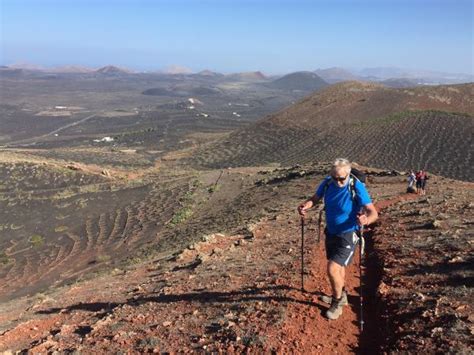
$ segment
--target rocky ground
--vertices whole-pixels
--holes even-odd
[[[386,171],[372,171],[369,188],[381,213],[381,220],[367,232],[367,251],[363,264],[364,317],[366,326],[362,335],[359,330],[359,259],[348,269],[347,284],[349,303],[340,319],[330,322],[321,315],[328,306],[318,301],[318,295],[330,291],[325,274],[324,241],[318,241],[317,211],[312,212],[306,226],[305,253],[305,292],[300,289],[300,223],[294,207],[310,194],[323,175],[322,166],[291,169],[241,172],[254,186],[229,205],[222,189],[213,197],[214,209],[209,212],[213,234],[194,226],[207,218],[200,212],[176,233],[178,237],[190,230],[202,234],[184,249],[171,254],[151,254],[147,261],[114,270],[97,278],[50,290],[34,297],[26,297],[1,305],[0,351],[30,350],[35,353],[79,351],[85,353],[125,352],[130,353],[161,352],[226,352],[329,353],[414,351],[435,352],[469,352],[472,346],[472,262],[473,184],[435,177],[429,181],[428,196],[405,194],[405,177]],[[237,219],[235,210],[259,210],[259,200],[265,208],[252,223],[245,213]],[[219,209],[225,217],[219,221]]]

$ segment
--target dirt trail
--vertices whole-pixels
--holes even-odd
[[[369,299],[375,295],[375,289],[378,285],[375,279],[377,271],[372,269],[368,274],[367,266],[377,267],[370,261],[373,250],[371,238],[377,231],[371,228],[366,235],[367,247],[367,252],[363,262],[363,278],[365,302],[364,309],[365,333],[370,335],[361,338],[359,327],[360,322],[359,273],[360,258],[357,254],[352,263],[346,270],[346,287],[348,294],[349,305],[345,307],[343,314],[337,321],[331,321],[325,318],[324,314],[328,306],[318,300],[317,296],[324,294],[329,295],[331,294],[326,273],[326,259],[323,239],[318,244],[316,240],[317,228],[311,228],[308,234],[311,246],[305,253],[305,264],[307,268],[305,275],[305,292],[297,291],[300,286],[298,282],[291,283],[295,290],[291,292],[291,296],[302,302],[309,302],[305,305],[292,303],[288,306],[286,320],[283,327],[279,327],[274,348],[280,353],[328,353],[339,353],[376,351],[380,341],[374,335],[373,330],[377,328],[375,316],[374,304]],[[381,201],[375,205],[379,211],[401,201],[415,199],[417,195],[403,195]],[[279,280],[282,285],[290,279],[296,281],[299,264],[295,263],[292,269],[284,271],[286,277]]]

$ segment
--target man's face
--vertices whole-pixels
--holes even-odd
[[[333,167],[331,174],[332,178],[336,181],[339,186],[343,186],[345,183],[349,175],[347,171],[348,169],[345,167]]]

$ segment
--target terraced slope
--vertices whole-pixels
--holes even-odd
[[[400,169],[424,169],[453,178],[472,180],[474,175],[472,154],[474,129],[474,97],[472,84],[409,89],[391,89],[373,84],[357,83],[345,83],[335,85],[251,126],[237,131],[215,144],[200,151],[196,158],[200,165],[208,167],[245,166],[273,163],[288,164],[331,160],[338,156],[344,156],[363,164]]]
[[[3,182],[0,189],[0,207],[2,214],[0,225],[0,300],[6,300],[40,291],[51,285],[73,280],[101,269],[105,265],[113,265],[133,256],[133,252],[148,242],[157,240],[167,230],[166,226],[180,207],[177,201],[189,192],[191,186],[188,176],[167,178],[161,175],[144,181],[115,181],[104,176],[98,176],[66,169],[62,170],[29,163],[2,163],[0,167]],[[167,245],[162,243],[163,250],[167,250]]]

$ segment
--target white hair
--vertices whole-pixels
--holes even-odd
[[[338,170],[343,168],[347,173],[348,174],[350,173],[351,169],[351,164],[349,160],[344,158],[338,158],[334,161],[333,165],[333,169],[337,169]]]

